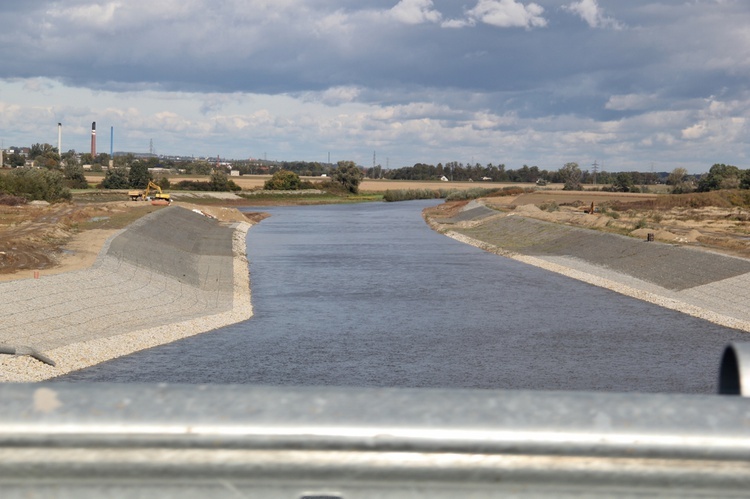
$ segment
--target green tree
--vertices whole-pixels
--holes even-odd
[[[104,189],[125,189],[129,188],[128,171],[124,168],[115,168],[107,170],[105,177],[101,184]]]
[[[722,164],[714,164],[710,169],[708,173],[699,180],[698,187],[698,192],[704,192],[721,189],[734,189],[739,188],[741,181],[741,172],[739,168],[735,166]]]
[[[269,190],[300,190],[301,182],[299,175],[293,172],[286,170],[279,170],[268,180],[264,184],[264,189]]]
[[[85,173],[82,166],[75,161],[69,158],[66,162],[63,172],[64,172],[64,177],[66,181],[66,185],[70,188],[79,189],[87,189],[89,186],[88,182],[85,177]]]
[[[613,182],[611,190],[617,192],[634,192],[635,186],[632,174],[628,172],[620,172],[617,173]]]
[[[58,168],[60,164],[60,156],[56,148],[47,143],[42,144],[38,143],[31,145],[30,150],[29,157],[36,162],[38,166],[50,169]]]
[[[25,158],[20,154],[16,152],[7,156],[4,160],[7,164],[14,168],[21,167],[25,165]]]
[[[109,154],[105,153],[99,153],[94,159],[94,163],[97,164],[109,166],[109,160],[110,159]]]
[[[358,168],[354,162],[350,161],[339,161],[336,169],[332,173],[332,178],[335,182],[339,183],[348,191],[353,194],[358,194],[359,185],[363,177],[362,171]]]
[[[204,161],[198,162],[193,162],[187,165],[186,164],[186,169],[187,173],[198,175],[208,175],[212,172],[212,167],[209,163]]]
[[[136,161],[135,157],[132,153],[128,153],[123,155],[118,155],[114,157],[114,167],[124,167],[128,168]]]
[[[212,191],[236,191],[241,189],[236,183],[229,179],[225,172],[217,171],[212,173],[209,182],[211,192]]]
[[[689,179],[687,169],[679,167],[673,170],[668,176],[665,183],[672,186],[671,192],[674,194],[688,193],[693,191],[693,184]]]
[[[145,189],[148,184],[153,178],[148,169],[148,165],[144,162],[140,161],[136,161],[131,164],[128,176],[128,181],[129,187],[136,189]]]
[[[165,190],[170,188],[171,187],[171,183],[169,179],[165,176],[163,176],[155,183],[160,187]]]
[[[80,156],[80,160],[83,165],[93,165],[94,163],[94,157],[89,153],[82,153]]]
[[[742,173],[740,187],[742,189],[750,189],[750,169],[746,170],[745,169]]]
[[[564,184],[564,190],[583,190],[581,183],[582,173],[578,164],[574,162],[570,162],[565,164],[558,172]]]

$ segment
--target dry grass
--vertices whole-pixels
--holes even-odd
[[[656,239],[665,242],[695,246],[738,256],[750,258],[750,191],[719,191],[680,195],[637,194],[597,192],[539,191],[508,198],[484,198],[483,203],[506,212],[513,211],[520,215],[558,223],[617,233],[645,239],[648,233],[654,233]],[[592,201],[595,207],[595,214],[586,214],[583,209],[590,208]],[[560,211],[548,208],[558,206]]]

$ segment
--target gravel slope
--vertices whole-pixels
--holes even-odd
[[[0,284],[0,292],[4,298],[0,313],[0,347],[39,351],[57,363],[54,368],[28,356],[0,355],[0,381],[30,381],[46,379],[140,350],[204,332],[249,318],[252,314],[245,237],[249,224],[241,223],[226,225],[183,208],[171,207],[144,217],[108,241],[94,266],[89,269],[33,279],[21,280]]]
[[[431,225],[450,237],[486,250],[586,282],[725,326],[750,332],[750,260],[674,245],[636,239],[597,231],[541,221],[514,215],[488,217],[483,213],[471,223],[438,223],[431,221]],[[457,217],[463,222],[467,222],[466,217]]]

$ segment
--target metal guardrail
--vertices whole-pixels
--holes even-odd
[[[132,385],[45,383],[0,385],[0,487],[3,497],[248,497],[310,499],[405,497],[455,498],[525,496],[744,496],[750,492],[750,399],[739,397],[607,393],[408,389],[307,388],[236,386]]]

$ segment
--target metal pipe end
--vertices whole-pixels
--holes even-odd
[[[719,395],[737,395],[745,397],[750,396],[750,343],[731,343],[725,348],[721,362],[719,376]]]

